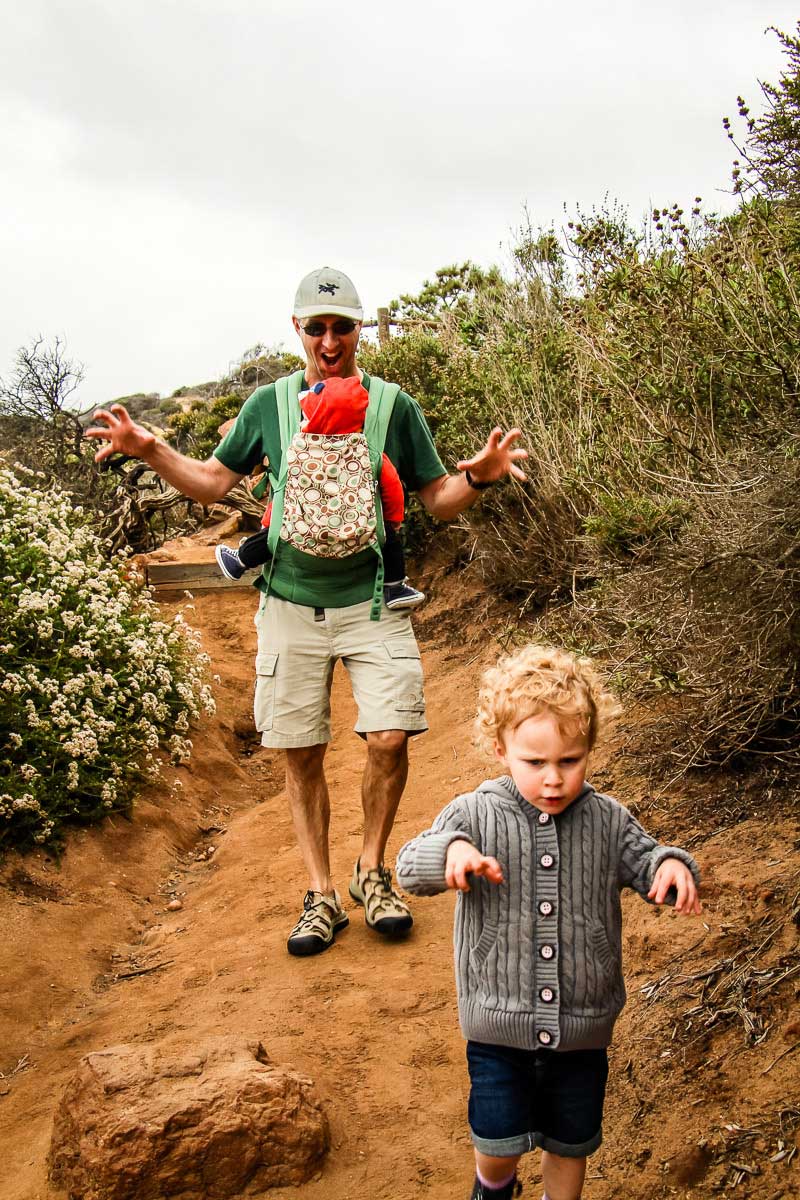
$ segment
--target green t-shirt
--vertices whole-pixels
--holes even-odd
[[[301,605],[325,607],[343,607],[372,599],[378,560],[372,550],[367,549],[344,559],[328,559],[307,554],[281,542],[268,590],[275,595]],[[226,467],[238,474],[247,475],[267,458],[276,474],[281,462],[280,436],[274,383],[259,388],[246,400],[233,426],[214,454]],[[413,491],[446,474],[420,406],[406,393],[399,391],[386,436],[385,453],[396,468],[406,491]],[[256,585],[266,591],[267,564]],[[369,375],[363,373],[363,385],[369,389]]]

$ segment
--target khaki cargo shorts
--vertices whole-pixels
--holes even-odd
[[[354,730],[363,736],[372,731],[403,730],[413,734],[427,730],[420,656],[409,615],[383,608],[380,621],[370,621],[371,600],[343,608],[314,609],[271,596],[263,596],[255,619],[258,635],[254,716],[264,746],[276,748],[301,748],[330,742],[330,690],[335,662],[340,659],[348,672],[359,715]]]

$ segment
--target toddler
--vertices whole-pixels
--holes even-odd
[[[405,561],[400,532],[404,516],[404,494],[399,475],[388,457],[384,453],[379,482],[385,537],[382,552],[384,564],[384,603],[392,610],[413,609],[425,601],[425,595],[408,584],[405,571]],[[305,433],[328,434],[362,432],[369,396],[358,377],[330,379],[299,395],[303,418],[300,430]],[[238,580],[247,569],[264,564],[269,560],[268,533],[271,510],[270,504],[262,519],[262,530],[241,542],[236,551],[220,543],[216,548],[215,555],[220,569],[229,578]]]
[[[606,1049],[626,997],[621,966],[621,889],[629,886],[654,905],[671,904],[681,914],[700,914],[697,864],[685,850],[658,844],[617,800],[597,792],[585,778],[589,756],[601,727],[617,708],[588,662],[556,649],[530,645],[502,660],[482,677],[476,726],[479,740],[503,762],[507,773],[450,802],[429,829],[403,847],[397,858],[397,881],[409,892],[428,896],[451,888],[458,890],[454,936],[458,1005],[470,1076],[469,1121],[477,1172],[470,1200],[509,1200],[520,1191],[515,1169],[522,1153],[541,1147],[545,1200],[579,1200],[588,1156],[601,1144],[603,1105],[608,1067]]]

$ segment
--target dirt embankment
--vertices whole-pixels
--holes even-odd
[[[251,724],[254,597],[245,590],[198,595],[191,613],[218,674],[218,715],[194,733],[195,758],[139,803],[132,820],[110,819],[102,828],[74,833],[61,863],[41,853],[7,859],[0,870],[0,1200],[57,1200],[44,1168],[54,1103],[83,1053],[124,1042],[163,1042],[185,1047],[205,1035],[240,1034],[263,1042],[274,1060],[294,1065],[315,1080],[331,1121],[334,1144],[321,1176],[301,1189],[310,1199],[448,1200],[468,1194],[473,1169],[466,1123],[467,1076],[455,1009],[450,950],[453,896],[414,901],[415,927],[408,941],[387,945],[366,929],[359,909],[329,952],[308,961],[287,956],[284,941],[300,909],[305,879],[283,798],[280,756],[259,748]],[[635,808],[655,835],[690,846],[705,870],[705,920],[688,921],[625,898],[628,1004],[617,1028],[606,1114],[605,1146],[590,1160],[587,1198],[649,1200],[670,1196],[792,1197],[798,1194],[795,1155],[800,1106],[797,826],[785,796],[741,790],[735,778],[709,779],[666,796],[639,775],[629,729],[626,753],[608,749],[595,764],[593,780]],[[480,623],[456,584],[438,577],[425,581],[434,598],[418,622],[426,668],[430,733],[412,741],[410,778],[389,852],[424,827],[449,798],[494,771],[469,745],[476,676],[496,655],[505,620],[487,608]],[[352,732],[354,710],[345,675],[338,668],[334,685],[334,739],[327,759],[332,798],[333,867],[343,896],[359,847],[362,743]],[[539,1198],[538,1154],[523,1160],[524,1195]]]

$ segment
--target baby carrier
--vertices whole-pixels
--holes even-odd
[[[370,615],[373,620],[380,619],[384,578],[382,547],[385,537],[379,483],[386,434],[399,387],[372,376],[363,432],[344,434],[302,433],[299,395],[305,374],[302,370],[275,382],[282,459],[277,472],[268,471],[272,505],[268,536],[271,561],[267,587],[282,545],[287,544],[304,553],[325,558],[347,558],[369,547],[377,554],[378,562]]]

